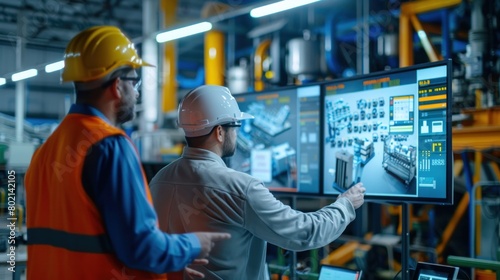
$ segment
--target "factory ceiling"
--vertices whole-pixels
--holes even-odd
[[[143,0],[24,0],[18,1],[0,0],[0,34],[2,40],[21,35],[26,39],[28,43],[43,45],[64,46],[74,34],[87,27],[97,25],[115,25],[123,29],[129,37],[136,38],[142,35],[142,27],[143,19],[142,12]],[[183,21],[198,19],[201,15],[201,9],[206,1],[200,0],[178,0],[176,7],[176,16]],[[158,0],[146,0],[158,3]]]
[[[24,47],[21,68],[37,67],[41,69],[41,65],[62,59],[64,49],[70,39],[78,32],[88,27],[98,25],[112,25],[120,27],[139,47],[143,33],[143,10],[144,1],[154,1],[159,7],[161,0],[15,0],[0,0],[0,57],[0,76],[8,77],[16,71],[16,48],[22,40]],[[295,33],[294,36],[301,36],[302,30],[312,24],[322,22],[321,16],[325,16],[330,10],[345,17],[356,18],[356,5],[362,2],[369,2],[364,0],[324,0],[314,5],[314,8],[300,8],[286,14],[255,20],[246,15],[233,18],[219,22],[217,28],[232,34],[237,34],[232,38],[234,51],[250,50],[255,44],[251,35],[266,32],[266,25],[271,26],[282,20],[287,20],[287,30],[280,31]],[[216,1],[194,0],[168,0],[176,10],[176,18],[175,25],[197,21],[208,14],[213,15],[206,7]],[[177,48],[177,57],[179,61],[192,61],[203,66],[203,36],[193,36],[176,42]],[[30,80],[30,88],[43,91],[59,91],[68,92],[69,85],[60,85],[58,75],[42,73],[39,69],[39,75]],[[219,0],[218,3],[230,12],[244,9],[248,7],[274,2],[270,0]],[[385,0],[369,0],[374,10],[378,3],[385,2]],[[158,31],[164,29],[161,10]],[[15,84],[9,83],[7,87],[12,88]]]

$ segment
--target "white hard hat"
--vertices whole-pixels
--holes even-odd
[[[203,85],[189,92],[180,103],[178,109],[178,125],[184,130],[186,137],[196,137],[208,134],[212,128],[218,125],[234,122],[238,122],[245,119],[253,119],[254,117],[247,113],[241,112],[235,99],[231,94],[227,87],[212,85]]]

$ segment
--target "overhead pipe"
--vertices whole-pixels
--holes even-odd
[[[164,44],[163,76],[162,99],[162,111],[165,113],[176,110],[177,105],[177,87],[176,78],[177,74],[176,63],[176,45],[175,41],[171,41]],[[166,28],[175,24],[176,20],[176,11],[178,0],[161,0],[161,6],[164,16],[163,26]]]
[[[271,44],[271,40],[269,39],[265,39],[257,46],[254,57],[254,91],[262,91],[264,88],[264,83],[262,79],[263,77],[263,63],[266,58],[267,58],[267,52],[269,49]]]

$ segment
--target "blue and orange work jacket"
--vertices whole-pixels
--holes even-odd
[[[166,275],[126,267],[115,255],[108,236],[100,213],[82,186],[82,169],[84,161],[90,147],[105,138],[114,135],[124,135],[124,132],[96,116],[69,114],[43,145],[34,155],[25,177],[27,209],[28,251],[27,279],[166,279]],[[152,202],[147,182],[143,173],[148,201]]]

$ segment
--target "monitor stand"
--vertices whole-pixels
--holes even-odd
[[[409,221],[409,208],[408,203],[402,202],[402,240],[401,238],[402,245],[402,249],[401,253],[402,259],[402,280],[410,280],[409,262],[410,258],[410,244]]]

